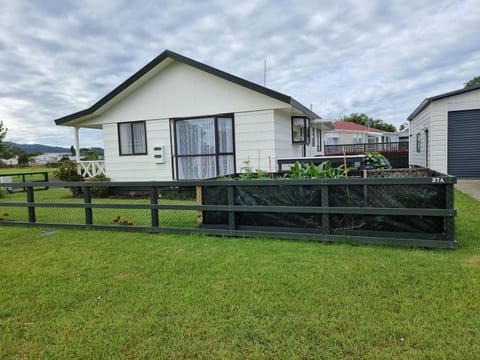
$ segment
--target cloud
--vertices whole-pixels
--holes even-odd
[[[110,91],[161,52],[167,48],[258,83],[263,84],[263,63],[267,60],[267,86],[292,96],[324,117],[335,118],[354,112],[363,112],[396,125],[403,123],[410,112],[426,97],[462,87],[464,82],[479,74],[480,50],[478,43],[480,28],[480,11],[476,0],[452,1],[416,1],[414,6],[411,2],[382,0],[321,2],[303,1],[244,1],[233,4],[219,0],[199,1],[147,1],[137,2],[106,0],[102,1],[0,1],[0,117],[9,129],[8,140],[19,142],[35,142],[69,146],[73,141],[72,130],[54,126],[53,119],[86,108]],[[81,136],[82,146],[103,145],[100,131],[86,132],[87,136]]]

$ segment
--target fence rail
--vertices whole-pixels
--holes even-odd
[[[342,154],[362,154],[368,152],[374,151],[381,152],[408,152],[409,148],[409,141],[404,141],[400,142],[392,142],[370,143],[352,144],[324,145],[325,155]]]
[[[0,225],[57,226],[156,232],[201,233],[225,236],[254,236],[327,241],[347,241],[429,247],[455,248],[453,190],[455,178],[447,176],[435,176],[430,178],[370,178],[314,180],[253,180],[249,181],[227,180],[115,183],[78,182],[74,183],[48,183],[49,192],[34,193],[34,188],[45,184],[32,182],[12,185],[26,187],[26,199],[21,199],[19,194],[11,194],[0,200]],[[241,199],[267,193],[308,195],[312,199],[283,200],[269,203],[262,200],[249,204]],[[408,198],[409,187],[416,189],[426,189],[431,193],[439,190],[434,199],[441,206],[427,203],[418,208],[414,198]],[[107,187],[111,190],[129,189],[124,197],[96,198],[96,192]],[[415,207],[392,206],[391,199],[387,194],[395,188],[399,193],[398,198]],[[415,218],[421,219],[421,225],[428,220],[435,229],[414,228],[419,222],[408,228]],[[82,198],[68,199],[69,188],[81,188]],[[389,224],[380,224],[381,219],[400,224],[398,229],[391,229]],[[337,203],[343,193],[350,197],[351,203]],[[290,225],[290,219],[300,219],[306,226]],[[386,194],[384,204],[378,201],[376,194]],[[259,219],[266,219],[264,224],[256,223]],[[374,228],[368,228],[373,223]]]
[[[14,189],[18,191],[26,191],[26,187],[12,186],[12,183],[18,182],[22,183],[33,182],[39,183],[39,182],[47,184],[40,187],[36,185],[36,190],[48,190],[49,173],[45,171],[39,172],[32,172],[24,173],[26,172],[16,173],[8,173],[0,174],[0,188],[7,188],[7,190],[12,191]]]

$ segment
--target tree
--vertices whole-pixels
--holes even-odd
[[[409,128],[409,124],[408,122],[404,122],[406,123],[401,124],[399,128],[399,132],[400,131],[408,130]]]
[[[24,151],[22,151],[18,156],[18,164],[21,165],[28,165],[29,163],[29,154]]]
[[[351,113],[351,114],[342,118],[342,121],[351,122],[377,129],[388,132],[396,132],[396,128],[394,125],[386,123],[380,119],[375,119],[370,117],[365,114]],[[370,121],[370,124],[368,125],[367,121]]]
[[[476,85],[480,85],[480,76],[477,76],[475,77],[464,84],[465,85],[464,88],[467,88],[472,87]]]
[[[3,121],[0,120],[0,154],[4,149],[5,145],[3,141],[7,134],[8,129],[4,127]]]

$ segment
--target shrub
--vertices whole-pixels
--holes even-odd
[[[366,156],[364,160],[364,168],[367,169],[391,169],[392,167],[388,159],[383,155],[378,152],[369,152],[365,154]]]
[[[59,162],[58,167],[54,172],[54,176],[60,180],[68,182],[83,181],[83,177],[80,175],[78,173],[77,163],[68,159],[64,159]]]
[[[108,197],[108,196],[110,192],[110,188],[107,186],[91,186],[90,190],[92,197],[97,198],[101,198]],[[87,182],[109,182],[110,178],[104,175],[98,175],[93,177],[87,178],[84,180]]]
[[[54,172],[54,176],[62,181],[68,182],[72,182],[83,181],[83,177],[80,175],[78,173],[77,163],[68,159],[63,159],[59,162],[58,167]],[[76,197],[80,196],[83,192],[81,186],[76,186],[74,187],[70,187],[70,192],[71,190],[73,196]]]

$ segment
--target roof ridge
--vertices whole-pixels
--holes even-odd
[[[166,49],[161,53],[107,94],[88,108],[54,120],[57,125],[61,125],[68,122],[93,113],[113,99],[153,69],[162,62],[168,58],[178,61],[191,66],[239,85],[286,103],[301,111],[310,117],[315,118],[320,118],[320,116],[289,96],[232,74],[203,63],[170,50]]]

